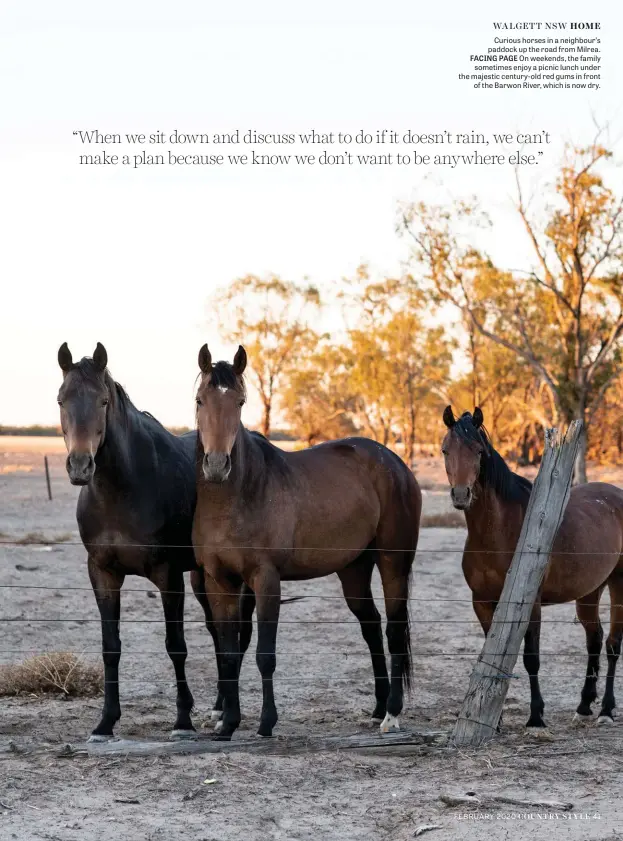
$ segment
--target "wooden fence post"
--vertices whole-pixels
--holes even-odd
[[[47,487],[48,497],[51,502],[52,499],[52,494],[48,458],[46,454],[44,457],[44,464],[46,480]]]
[[[459,746],[478,746],[494,735],[499,722],[509,683],[549,559],[550,553],[569,498],[575,461],[582,429],[582,421],[573,421],[565,437],[560,435],[557,429],[546,429],[544,456],[531,495],[518,542],[490,628],[480,655],[471,675],[469,687],[453,735],[453,742]]]

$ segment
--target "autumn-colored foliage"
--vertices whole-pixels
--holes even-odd
[[[554,183],[539,201],[526,198],[518,177],[516,209],[534,260],[523,268],[497,264],[481,247],[483,231],[496,229],[475,200],[437,206],[419,202],[400,205],[398,231],[411,247],[408,268],[400,278],[375,277],[362,265],[354,277],[322,292],[308,284],[251,276],[235,281],[221,296],[219,304],[228,308],[226,337],[244,343],[264,410],[263,431],[268,434],[275,405],[292,432],[309,444],[354,433],[370,436],[397,449],[410,463],[419,445],[440,441],[440,411],[449,401],[460,411],[481,405],[495,445],[520,464],[538,462],[545,427],[582,419],[587,430],[576,469],[576,481],[586,480],[586,457],[600,461],[619,460],[623,450],[623,382],[620,371],[623,333],[623,202],[605,182],[611,153],[597,141],[585,148],[568,148]]]

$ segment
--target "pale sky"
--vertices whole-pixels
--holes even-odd
[[[593,135],[592,116],[611,123],[615,141],[623,132],[621,49],[623,16],[614,2],[527,2],[507,8],[525,21],[601,21],[602,87],[597,92],[476,90],[456,76],[470,70],[469,55],[493,44],[493,20],[518,20],[495,3],[331,2],[141,2],[85,3],[81,0],[5,0],[0,6],[0,361],[0,424],[56,423],[60,373],[56,361],[57,346],[67,340],[76,359],[92,352],[98,340],[107,345],[111,373],[127,388],[133,401],[168,425],[192,424],[198,347],[207,340],[216,356],[234,353],[206,323],[213,290],[244,274],[273,272],[295,281],[306,277],[322,286],[337,282],[365,261],[381,272],[397,273],[407,247],[395,234],[396,201],[417,195],[444,202],[450,196],[477,194],[496,222],[489,245],[499,263],[514,268],[527,262],[526,238],[512,211],[513,169],[492,167],[436,171],[434,184],[422,185],[426,172],[417,167],[364,169],[247,167],[239,169],[79,167],[80,145],[71,132],[80,129],[114,132],[221,132],[253,128],[265,132],[393,130],[423,132],[550,131],[554,142],[525,180],[535,188],[551,179],[564,141],[588,142]],[[594,32],[564,32],[589,38]]]

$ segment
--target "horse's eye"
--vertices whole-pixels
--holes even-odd
[[[102,406],[105,407],[109,404],[109,400],[106,398],[102,400]]]
[[[244,406],[245,402],[245,400],[241,400],[239,403],[239,407],[242,408]]]
[[[449,455],[448,454],[448,450],[446,449],[442,449],[442,454],[445,456]]]
[[[201,399],[197,398],[196,401],[196,405],[198,406],[202,406],[202,402]]]
[[[60,407],[62,407],[63,403],[62,400],[58,399],[57,402]]]

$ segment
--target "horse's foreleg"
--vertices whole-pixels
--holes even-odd
[[[121,717],[119,697],[119,664],[121,652],[121,644],[119,632],[120,606],[120,592],[124,579],[123,575],[100,568],[89,556],[88,563],[88,572],[100,613],[102,637],[102,649],[104,668],[104,703],[101,720],[92,733],[89,741],[104,741],[112,737],[115,724]]]
[[[613,714],[616,704],[614,693],[614,682],[617,662],[620,654],[623,634],[623,574],[617,570],[608,581],[610,596],[610,631],[606,643],[606,648],[608,665],[605,689],[600,712],[597,723],[600,725],[613,723]]]
[[[240,589],[225,577],[217,581],[206,573],[205,582],[212,616],[218,635],[219,693],[223,698],[223,716],[214,738],[218,740],[230,740],[241,721],[238,684],[240,663],[239,634],[240,614],[239,605]]]
[[[261,565],[252,582],[257,605],[258,638],[256,656],[256,662],[262,678],[263,700],[258,736],[271,737],[278,717],[274,699],[273,676],[276,666],[276,641],[280,608],[281,586],[279,573],[273,566]]]
[[[603,590],[603,586],[576,602],[576,613],[578,618],[585,630],[588,658],[585,682],[581,694],[581,700],[574,717],[574,722],[580,722],[593,715],[591,706],[597,697],[597,684],[600,662],[600,657],[603,641],[603,629],[599,617],[599,601]]]
[[[190,575],[192,587],[196,597],[204,611],[206,626],[212,638],[214,646],[217,665],[217,671],[220,680],[220,667],[219,644],[218,633],[213,618],[206,590],[204,575],[203,570],[193,570]],[[222,719],[223,703],[223,695],[221,691],[219,682],[217,692],[217,696],[210,717],[212,721],[218,721]]]
[[[161,574],[156,573],[152,580],[160,588],[165,621],[166,633],[165,646],[174,667],[177,687],[177,717],[171,734],[172,738],[183,738],[194,733],[194,729],[190,715],[194,705],[194,700],[186,679],[185,666],[187,655],[187,648],[184,635],[184,584],[183,575],[164,568]]]
[[[524,637],[523,663],[529,678],[531,694],[530,717],[526,724],[527,727],[537,727],[541,728],[546,726],[543,718],[544,710],[544,702],[540,690],[538,675],[540,667],[540,639],[541,617],[541,605],[537,602],[534,606],[528,627]]]

